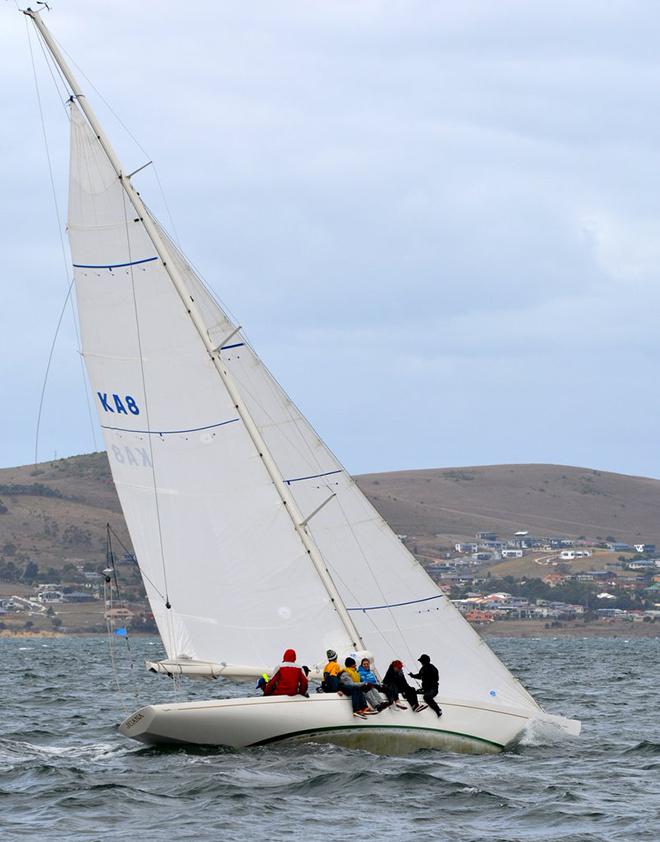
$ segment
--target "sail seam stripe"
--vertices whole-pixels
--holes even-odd
[[[219,349],[222,350],[227,350],[239,347],[243,347],[246,343],[241,342],[233,344],[223,346]]]
[[[102,269],[106,269],[123,268],[158,260],[158,256],[148,258],[124,263],[114,264],[91,265],[89,264],[73,264],[73,268]]]
[[[218,423],[197,428],[177,430],[163,431],[137,430],[126,428],[113,427],[105,425],[101,425],[102,429],[125,432],[159,436],[180,434],[196,432],[221,427],[232,423],[239,422],[239,417]]]
[[[342,472],[341,469],[331,471],[314,475],[299,477],[289,479],[285,479],[284,482],[288,485],[295,482],[311,479],[319,478],[340,473]]]
[[[348,611],[365,611],[382,609],[386,609],[421,603],[438,599],[442,599],[443,594],[433,596],[399,603],[372,606],[347,608]]]

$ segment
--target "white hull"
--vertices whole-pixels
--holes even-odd
[[[494,753],[514,744],[521,738],[531,718],[528,712],[453,700],[437,700],[444,713],[440,720],[430,708],[416,714],[411,710],[389,709],[363,719],[353,717],[350,700],[336,694],[317,694],[310,697],[276,697],[217,700],[145,706],[127,718],[118,728],[123,735],[151,745],[174,744],[221,746],[240,748],[288,740],[328,742],[385,754],[401,754],[421,748],[438,748],[469,753]],[[579,725],[553,716],[555,723],[574,734]]]

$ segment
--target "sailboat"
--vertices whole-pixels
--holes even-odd
[[[381,670],[399,657],[413,668],[421,652],[428,653],[440,671],[442,715],[392,708],[363,720],[353,717],[349,698],[336,693],[219,699],[146,705],[127,717],[118,728],[122,735],[146,743],[245,747],[287,740],[327,741],[384,752],[440,747],[469,752],[498,751],[517,742],[532,721],[544,720],[576,736],[581,723],[546,713],[458,612],[373,507],[262,362],[239,325],[228,316],[138,194],[39,13],[26,10],[70,88],[70,164],[68,224],[83,353],[115,483],[167,659],[147,664],[154,673],[201,678],[253,679],[270,670],[288,646],[318,675],[327,649],[359,659],[367,654]]]

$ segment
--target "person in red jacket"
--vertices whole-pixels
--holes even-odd
[[[296,652],[292,649],[287,649],[284,654],[282,662],[275,673],[265,686],[263,690],[264,696],[275,695],[286,695],[290,696],[301,695],[307,695],[308,685],[308,681],[303,669],[296,664]]]

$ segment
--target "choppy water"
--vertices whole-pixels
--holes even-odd
[[[547,709],[584,720],[582,737],[558,742],[552,734],[530,734],[516,752],[497,755],[469,756],[427,751],[402,758],[384,758],[331,746],[276,746],[238,751],[206,750],[157,750],[126,741],[114,729],[123,716],[122,698],[113,687],[106,639],[0,640],[2,717],[0,731],[0,838],[5,842],[26,839],[143,842],[165,839],[344,839],[348,838],[528,842],[599,842],[660,839],[660,798],[659,671],[660,639],[499,639],[492,645]],[[131,641],[142,703],[169,700],[172,693],[169,680],[144,673],[140,659],[160,653],[155,640]],[[196,696],[243,693],[238,687],[196,684]],[[130,693],[124,701],[131,710],[137,703]],[[120,646],[124,673],[128,663]]]

